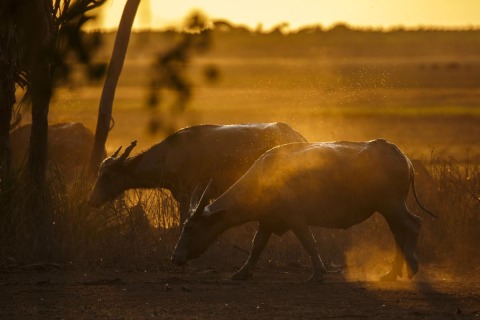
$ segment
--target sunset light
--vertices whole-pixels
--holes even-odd
[[[385,0],[339,0],[335,1],[321,0],[276,1],[272,0],[247,0],[234,2],[230,1],[206,0],[201,1],[183,0],[172,2],[156,0],[142,0],[135,24],[135,28],[161,28],[178,25],[182,22],[185,16],[193,10],[200,10],[212,19],[226,19],[236,24],[243,24],[251,28],[256,28],[260,25],[267,30],[280,23],[287,22],[293,30],[306,25],[315,25],[319,24],[328,27],[339,22],[344,22],[354,26],[365,27],[381,27],[386,28],[399,26],[414,27],[422,26],[429,27],[466,28],[480,26],[480,1],[473,0],[443,1],[427,0],[420,1],[414,0],[395,1]],[[126,0],[111,0],[103,7],[104,11],[103,19],[97,23],[96,27],[100,26],[109,30],[117,26]]]
[[[480,319],[480,0],[0,0],[0,320],[7,319],[306,319]]]

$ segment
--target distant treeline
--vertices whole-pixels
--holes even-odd
[[[318,26],[307,27],[291,32],[286,32],[283,24],[267,32],[260,30],[252,30],[242,26],[235,26],[224,21],[216,21],[212,26],[211,36],[213,41],[213,46],[206,56],[213,58],[266,58],[270,57],[293,58],[322,58],[329,59],[382,57],[391,58],[425,58],[430,57],[461,60],[466,59],[472,60],[480,57],[480,29],[461,30],[457,29],[411,29],[399,28],[386,30],[376,29],[362,29],[352,28],[344,24],[340,24],[328,29]],[[170,29],[162,31],[153,31],[135,32],[132,36],[129,52],[129,59],[143,58],[151,54],[167,50],[176,44],[182,31]],[[106,57],[111,52],[110,48],[113,44],[114,33],[110,32],[103,35]]]

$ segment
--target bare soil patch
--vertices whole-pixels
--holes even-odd
[[[0,274],[0,319],[96,319],[100,318],[127,319],[155,318],[164,319],[457,319],[480,319],[480,281],[460,281],[428,280],[424,275],[413,281],[404,280],[391,283],[356,281],[346,281],[341,274],[329,274],[323,283],[313,283],[306,281],[309,275],[307,270],[278,270],[266,268],[257,273],[252,281],[231,281],[228,273],[209,270],[191,272],[175,271],[131,271],[105,270],[89,272],[57,270],[42,272],[32,271]]]

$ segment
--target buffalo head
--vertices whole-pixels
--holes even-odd
[[[88,199],[88,204],[92,207],[98,208],[107,202],[114,199],[130,186],[130,176],[125,168],[125,161],[134,147],[136,146],[136,141],[133,141],[130,146],[126,148],[123,154],[117,158],[118,155],[122,147],[121,147],[111,156],[107,158],[101,163],[98,174],[97,179]]]
[[[190,211],[190,215],[184,223],[180,237],[177,243],[171,258],[172,262],[178,265],[184,265],[187,261],[197,257],[206,251],[210,245],[224,229],[223,227],[224,219],[223,219],[225,211],[215,212],[210,212],[209,207],[206,207],[208,200],[206,196],[205,196],[210,186],[211,180],[199,202],[196,206],[191,203]]]

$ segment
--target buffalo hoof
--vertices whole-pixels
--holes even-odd
[[[392,271],[389,272],[381,277],[380,276],[380,281],[385,282],[392,282],[397,280],[397,273],[392,270]]]
[[[409,279],[412,279],[414,275],[418,272],[419,268],[418,267],[418,263],[412,265],[407,267],[407,275]]]
[[[251,272],[245,272],[240,270],[232,275],[231,278],[233,280],[239,280],[239,281],[243,280],[247,280],[252,278],[253,277],[253,273]]]

